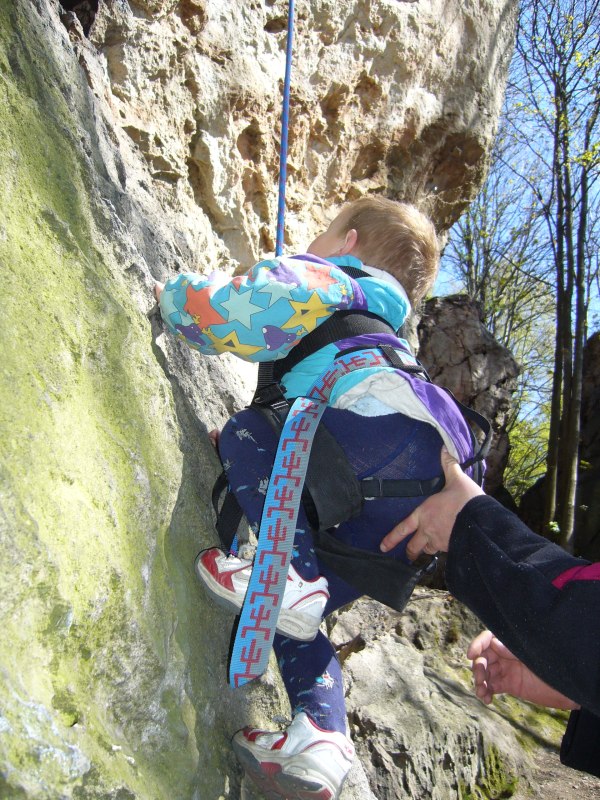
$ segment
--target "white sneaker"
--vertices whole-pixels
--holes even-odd
[[[354,746],[346,736],[338,732],[321,730],[305,712],[297,715],[285,731],[270,732],[249,728],[245,728],[234,735],[232,742],[235,753],[249,776],[269,798],[282,798],[304,800],[336,800],[354,758]]]
[[[302,579],[290,564],[282,605],[278,619],[277,631],[287,637],[303,641],[309,641],[315,638],[322,620],[322,615],[329,597],[327,580],[321,576],[311,580]],[[237,613],[241,609],[247,590],[252,568],[252,562],[232,555],[227,555],[217,547],[200,552],[196,559],[195,567],[198,577],[216,602]]]

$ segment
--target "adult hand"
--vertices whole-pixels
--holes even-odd
[[[447,552],[450,537],[457,515],[471,498],[483,494],[483,490],[462,471],[456,459],[443,446],[441,456],[441,461],[445,479],[445,485],[442,491],[431,496],[415,509],[412,514],[393,528],[380,543],[381,550],[385,552],[391,549],[413,532],[415,534],[408,544],[406,552],[412,561],[422,552],[431,554],[441,551]]]
[[[154,292],[157,302],[161,301],[160,300],[161,295],[164,288],[164,283],[156,282],[155,283],[154,288]]]
[[[578,705],[545,683],[512,654],[490,631],[483,631],[470,644],[466,656],[471,659],[475,693],[485,704],[490,704],[496,694],[507,693],[526,701],[549,707],[570,710],[577,709]]]

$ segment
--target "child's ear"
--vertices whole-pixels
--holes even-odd
[[[358,239],[358,234],[356,229],[351,229],[347,231],[347,232],[343,243],[339,251],[339,255],[345,255],[350,254],[355,247],[357,243]]]

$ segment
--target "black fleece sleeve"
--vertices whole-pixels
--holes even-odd
[[[587,710],[583,709],[571,713],[566,731],[561,744],[560,759],[562,763],[574,769],[580,770],[591,774],[600,777],[600,717],[596,716]]]
[[[446,579],[449,590],[476,614],[482,621],[516,656],[544,681],[595,715],[600,716],[600,580],[573,580],[560,589],[552,585],[553,579],[572,567],[583,566],[589,563],[568,554],[560,547],[533,533],[513,514],[490,497],[480,496],[470,501],[457,517],[451,536],[446,567]]]

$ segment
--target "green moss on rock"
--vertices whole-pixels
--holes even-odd
[[[173,513],[182,492],[184,457],[174,434],[178,427],[171,388],[154,355],[149,324],[132,297],[126,278],[95,218],[91,169],[78,142],[79,114],[86,114],[72,99],[78,90],[85,97],[83,74],[74,58],[58,64],[34,3],[0,3],[0,177],[1,349],[0,382],[0,552],[5,580],[0,599],[0,734],[0,798],[141,798],[151,800],[192,797],[198,786],[206,785],[206,796],[218,796],[224,781],[222,755],[208,742],[200,756],[197,738],[199,689],[208,680],[201,636],[191,636],[191,605],[196,597],[191,568],[183,570],[179,561],[192,559],[192,532],[198,528],[198,495],[186,488],[186,506]]]
[[[504,762],[501,754],[493,745],[485,753],[484,769],[473,786],[468,786],[463,783],[459,783],[459,800],[501,800],[512,797],[518,789],[518,777],[514,775]]]

